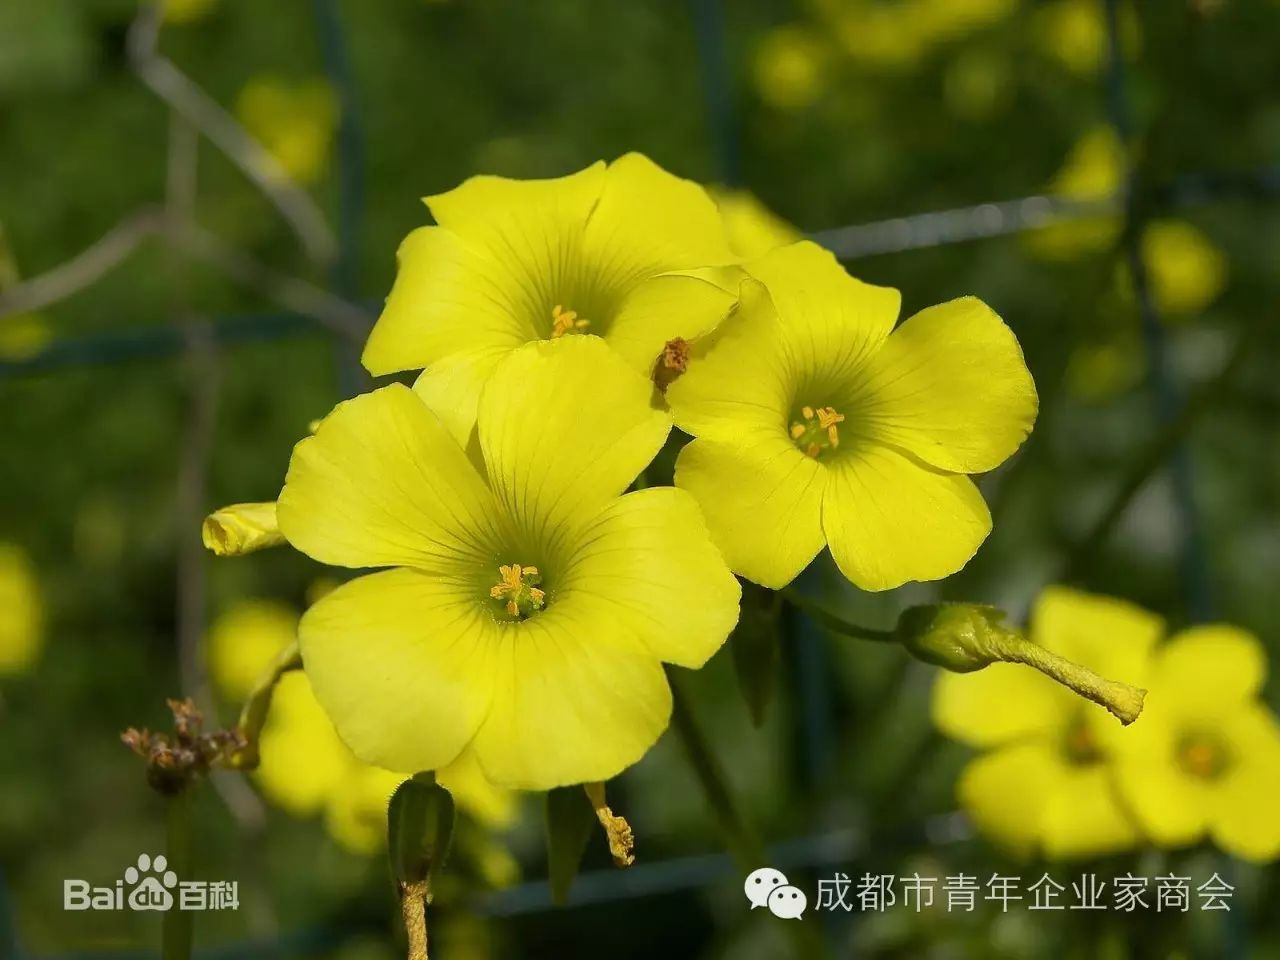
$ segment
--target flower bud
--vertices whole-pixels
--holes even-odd
[[[1028,640],[1019,631],[1005,624],[1006,614],[997,608],[973,604],[949,603],[909,608],[901,614],[896,632],[897,640],[918,659],[958,673],[973,672],[996,662],[1022,663],[1035,669],[1087,699],[1104,707],[1127,726],[1141,714],[1146,691],[1121,682],[1108,680]]]
[[[275,502],[237,504],[222,508],[206,517],[202,525],[202,539],[205,547],[218,556],[237,556],[285,543],[285,538],[278,528]]]
[[[431,774],[419,774],[402,783],[393,794],[388,805],[388,835],[389,851],[394,875],[402,885],[426,882],[428,889],[447,856],[452,841],[454,817],[454,804],[450,792],[436,782]]]

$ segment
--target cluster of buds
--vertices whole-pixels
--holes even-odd
[[[169,796],[180,793],[196,778],[205,774],[213,767],[231,765],[231,759],[246,747],[245,735],[238,730],[203,731],[203,717],[190,698],[181,700],[169,699],[167,704],[173,715],[174,733],[154,733],[146,729],[129,728],[121,736],[122,742],[146,761],[148,782],[158,792]]]

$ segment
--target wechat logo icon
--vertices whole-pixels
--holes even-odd
[[[755,870],[747,877],[744,886],[744,892],[753,909],[764,906],[776,917],[783,919],[800,919],[807,907],[807,897],[799,888],[789,884],[787,877],[780,871],[773,868],[764,867]]]

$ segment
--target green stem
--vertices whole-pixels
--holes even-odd
[[[668,666],[667,671],[673,698],[672,725],[679,738],[734,860],[740,868],[748,872],[765,862],[765,853],[762,841],[743,816],[733,796],[727,779],[694,712],[684,685],[684,677]]]
[[[295,641],[283,649],[252,691],[243,707],[238,725],[238,731],[244,736],[246,744],[232,759],[231,767],[243,770],[254,770],[260,762],[258,742],[269,711],[275,686],[286,672],[303,668],[299,644]]]
[[[191,787],[187,786],[167,799],[166,851],[167,869],[172,871],[181,879],[191,879],[192,852]],[[180,909],[180,904],[175,902],[172,908],[163,914],[161,952],[162,960],[190,960],[193,941],[193,912]]]
[[[849,622],[824,607],[821,603],[808,597],[791,585],[778,591],[786,600],[804,612],[823,627],[835,633],[853,638],[877,642],[896,642],[897,638],[895,631],[872,628]]]

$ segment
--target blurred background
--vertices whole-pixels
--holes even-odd
[[[983,482],[996,530],[975,561],[948,582],[876,596],[840,593],[823,559],[806,577],[854,619],[887,626],[902,606],[935,597],[999,603],[1021,619],[1042,586],[1060,581],[1130,599],[1178,624],[1224,619],[1250,629],[1280,654],[1276,575],[1280,557],[1280,328],[1280,3],[1271,0],[706,0],[604,3],[587,0],[170,0],[150,15],[126,0],[0,1],[0,958],[152,957],[159,923],[145,912],[64,913],[64,878],[111,884],[139,854],[162,849],[164,809],[118,736],[128,725],[168,727],[164,698],[189,693],[217,723],[233,723],[248,683],[326,584],[319,566],[286,550],[218,563],[198,543],[199,518],[214,506],[275,495],[293,443],[338,400],[368,386],[356,363],[361,336],[393,278],[398,241],[428,216],[419,200],[476,173],[553,177],[637,149],[678,174],[715,186],[744,253],[808,232],[837,251],[857,277],[903,289],[905,313],[966,293],[986,299],[1016,331],[1041,392],[1041,420],[1022,453]],[[827,635],[787,610],[782,643],[726,650],[689,682],[702,721],[743,807],[795,884],[843,873],[1038,876],[1054,864],[1012,859],[976,834],[955,801],[955,780],[972,753],[931,728],[932,670],[893,650]],[[464,828],[431,919],[434,957],[781,957],[796,948],[766,911],[750,912],[680,746],[669,736],[609,790],[636,830],[640,863],[614,872],[601,837],[592,837],[569,908],[553,909],[545,882],[541,802],[458,783]],[[403,955],[379,831],[386,786],[354,764],[303,690],[283,692],[261,776],[206,785],[197,796],[197,877],[239,881],[239,908],[197,916],[197,956],[379,958]],[[806,917],[833,955],[880,957],[1280,957],[1280,879],[1274,869],[1235,863],[1207,846],[1174,853],[1150,850],[1059,869],[1059,875],[1216,871],[1237,887],[1231,913],[844,912]]]

